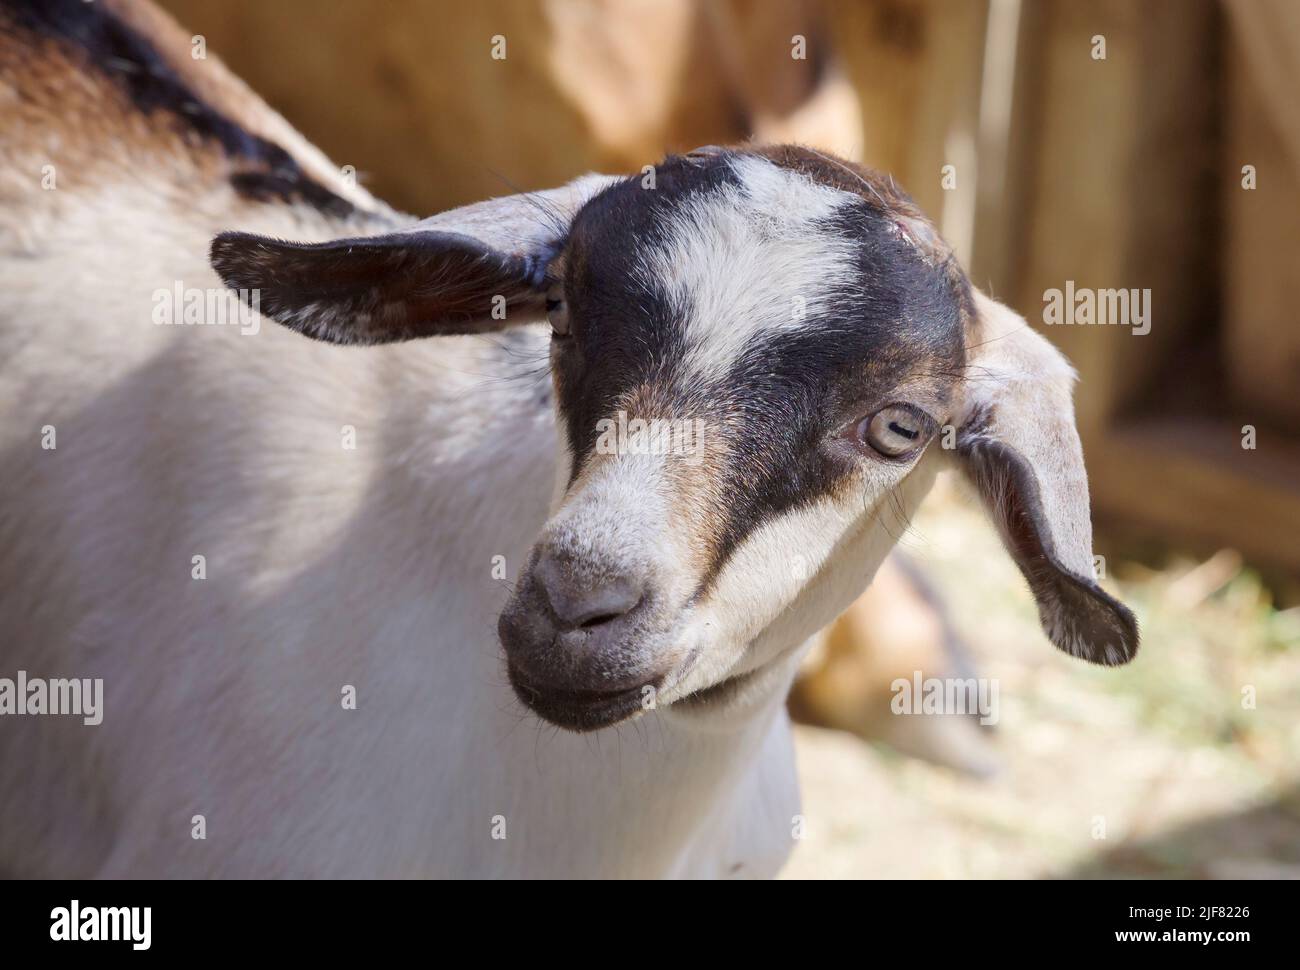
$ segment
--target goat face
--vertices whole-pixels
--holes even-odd
[[[958,462],[974,479],[1037,598],[1045,629],[1060,648],[1098,662],[1123,662],[1137,649],[1133,617],[1093,582],[1086,482],[1070,407],[1071,371],[1054,351],[1010,313],[972,290],[941,239],[892,183],[806,149],[708,150],[669,159],[641,178],[580,180],[563,190],[484,203],[433,218],[405,233],[312,246],[226,233],[213,244],[214,265],[230,287],[259,293],[262,312],[312,337],[360,344],[489,329],[551,317],[551,369],[563,450],[556,507],[533,549],[499,625],[511,681],[523,702],[554,724],[585,731],[621,721],[653,705],[697,713],[733,700],[860,593],[945,459]]]

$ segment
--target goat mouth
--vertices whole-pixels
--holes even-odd
[[[542,719],[558,727],[577,732],[591,732],[621,722],[643,712],[644,686],[655,688],[655,684],[637,685],[628,688],[608,691],[559,688],[532,683],[513,664],[507,664],[507,672],[511,685],[520,701]]]

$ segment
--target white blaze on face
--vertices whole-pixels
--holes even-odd
[[[659,595],[678,604],[689,592],[691,578],[680,569],[687,553],[671,529],[670,496],[664,481],[664,456],[652,454],[622,454],[594,457],[564,499],[542,536],[549,546],[580,563],[590,563],[593,574],[606,569],[642,576],[654,584]]]
[[[818,225],[858,197],[817,183],[757,156],[738,156],[730,163],[741,184],[692,196],[666,228],[668,243],[643,255],[640,269],[648,283],[682,313],[686,343],[685,372],[708,378],[724,376],[743,352],[766,334],[813,325],[830,300],[854,280],[855,247],[852,240]]]
[[[840,614],[867,585],[908,524],[933,482],[939,461],[931,450],[914,465],[865,467],[848,488],[761,523],[737,548],[681,634],[686,640],[709,642],[697,665],[665,700],[671,701],[722,680],[757,669],[777,659],[782,650],[801,643]]]

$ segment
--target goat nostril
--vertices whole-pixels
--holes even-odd
[[[594,581],[577,576],[550,557],[545,557],[537,563],[536,575],[555,616],[561,625],[570,629],[592,630],[613,621],[635,609],[643,599],[644,590],[641,583],[629,577],[617,576]]]

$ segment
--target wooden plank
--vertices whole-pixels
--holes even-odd
[[[1300,574],[1300,445],[1282,435],[1259,432],[1255,450],[1242,449],[1240,425],[1234,422],[1157,419],[1120,424],[1098,438],[1085,439],[1085,454],[1091,468],[1099,451],[1107,452],[1106,474],[1090,476],[1094,516],[1099,523],[1136,528],[1151,534],[1180,536],[1205,546],[1236,548],[1251,560]]]
[[[1291,156],[1283,132],[1286,125],[1269,110],[1269,100],[1237,29],[1227,34],[1227,137],[1220,196],[1225,212],[1223,344],[1230,395],[1236,404],[1260,421],[1269,420],[1300,433],[1300,288],[1300,273],[1296,272],[1300,246],[1300,159]],[[1243,188],[1242,165],[1254,166],[1256,188]],[[1300,78],[1291,77],[1291,89]]]
[[[1047,0],[1037,5],[1036,36],[1027,41],[1038,50],[1036,77],[1023,79],[1039,91],[1032,124],[1036,134],[1021,145],[1032,157],[1029,180],[1018,188],[1025,215],[1011,287],[1003,291],[1032,324],[1041,325],[1044,291],[1066,287],[1150,289],[1153,309],[1152,332],[1137,338],[1125,327],[1064,327],[1045,330],[1080,370],[1079,422],[1092,432],[1141,399],[1179,343],[1214,316],[1216,290],[1213,187],[1214,78],[1205,65],[1214,63],[1214,6],[1206,0],[1158,0],[1137,5],[1123,0]],[[1094,37],[1105,37],[1106,59],[1093,59]]]

